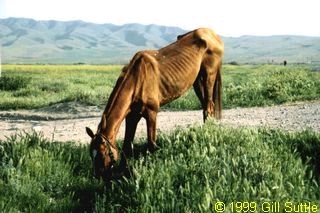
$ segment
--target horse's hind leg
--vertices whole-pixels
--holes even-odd
[[[206,71],[206,75],[205,73],[203,83],[204,91],[204,108],[203,106],[204,112],[204,119],[205,121],[208,116],[210,117],[212,117],[214,116],[215,108],[213,98],[213,92],[216,75],[215,70],[211,68],[209,68]]]

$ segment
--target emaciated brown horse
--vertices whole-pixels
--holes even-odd
[[[90,146],[90,154],[93,161],[94,173],[95,177],[102,177],[106,178],[111,174],[114,164],[119,158],[119,152],[115,143],[117,133],[122,122],[125,118],[126,126],[123,150],[124,155],[130,156],[132,152],[132,144],[137,125],[142,116],[146,119],[147,125],[148,149],[152,152],[156,147],[156,119],[160,106],[172,101],[182,95],[192,86],[202,105],[204,122],[209,115],[220,120],[221,114],[221,67],[224,48],[223,42],[217,34],[210,29],[204,28],[200,28],[177,37],[177,41],[159,50],[149,50],[136,53],[128,65],[124,67],[110,96],[106,107],[104,111],[96,134],[93,133],[91,129],[86,128],[88,135],[92,138]]]

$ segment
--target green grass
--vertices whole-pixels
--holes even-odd
[[[0,101],[0,109],[33,109],[48,106],[57,103],[74,101],[89,105],[102,105],[106,104],[109,95],[117,79],[121,69],[122,65],[95,66],[91,65],[4,65],[3,68],[2,78],[19,79],[28,79],[28,84],[15,90],[7,90],[1,89],[1,83],[0,86],[0,94],[2,97]],[[7,83],[3,80],[3,86]]]
[[[247,107],[260,106],[267,106],[280,104],[288,102],[311,100],[320,99],[320,72],[312,72],[308,66],[300,66],[294,65],[285,67],[273,65],[243,65],[239,66],[227,65],[223,66],[222,78],[223,96],[222,101],[223,108]],[[185,95],[164,107],[170,109],[201,109],[201,106],[197,98],[192,90],[189,90]]]
[[[228,204],[234,201],[254,201],[260,204],[265,201],[273,201],[312,202],[320,207],[320,193],[319,189],[320,177],[320,134],[310,131],[296,132],[292,133],[269,129],[240,128],[234,129],[209,122],[203,127],[192,127],[188,129],[178,129],[169,134],[160,134],[158,142],[162,148],[152,155],[148,154],[129,161],[135,172],[135,178],[114,181],[106,191],[103,183],[95,180],[91,176],[91,163],[87,145],[81,145],[74,142],[52,142],[35,133],[15,135],[0,143],[0,209],[4,212],[124,212],[212,212],[215,201],[222,201]],[[52,65],[4,65],[0,85],[0,109],[34,109],[58,103],[74,101],[90,105],[104,106],[120,72],[122,66],[94,66],[88,65],[74,66]],[[225,65],[223,69],[223,102],[224,108],[271,105],[295,101],[320,99],[320,72],[314,72],[307,66],[244,65],[240,66]],[[165,109],[176,110],[200,109],[200,104],[191,89],[182,97],[166,106]]]
[[[119,75],[122,66],[118,65],[95,66],[91,65],[3,65],[3,75],[0,79],[0,109],[33,109],[48,106],[57,103],[74,101],[89,105],[96,105],[102,108],[106,105],[108,97]],[[244,65],[240,66],[224,65],[223,70],[223,104],[224,108],[244,107],[273,105],[287,102],[320,99],[320,72],[312,72],[308,66],[303,66],[293,65],[285,67],[272,65]],[[201,109],[200,104],[192,89],[175,101],[165,106],[164,109],[175,110]]]
[[[1,162],[0,177],[0,209],[5,212],[16,212],[20,211],[27,212],[65,212],[71,210],[91,208],[90,201],[86,199],[101,190],[103,184],[94,181],[90,176],[90,167],[91,165],[86,146],[82,146],[71,142],[67,143],[50,142],[34,132],[33,134],[22,134],[13,136],[0,144],[0,158]]]
[[[19,137],[12,137],[0,143],[0,209],[5,212],[68,212],[73,211],[120,212],[212,212],[215,201],[222,201],[228,204],[234,201],[246,201],[257,202],[260,206],[263,201],[296,202],[310,202],[320,207],[319,174],[320,156],[320,134],[308,130],[301,132],[288,133],[280,130],[241,128],[233,129],[210,122],[203,126],[176,130],[169,134],[160,134],[158,142],[162,148],[155,153],[142,156],[135,160],[131,159],[130,164],[133,168],[136,177],[112,182],[111,186],[105,190],[102,183],[92,179],[90,175],[91,167],[87,145],[81,145],[71,142],[67,143],[51,142],[36,134],[23,134]]]

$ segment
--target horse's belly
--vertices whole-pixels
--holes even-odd
[[[169,79],[162,80],[159,86],[160,97],[160,105],[163,105],[172,101],[178,98],[182,95],[190,88],[191,88],[196,78],[198,73],[193,73],[187,76],[187,78],[183,78],[186,76],[180,77],[182,78],[173,79],[167,78]]]

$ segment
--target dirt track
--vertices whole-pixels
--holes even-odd
[[[84,142],[88,142],[89,139],[85,132],[85,127],[87,126],[95,130],[99,122],[102,111],[96,107],[88,107],[73,103],[64,103],[37,110],[0,111],[0,140],[10,135],[20,131],[24,131],[29,132],[33,130],[42,132],[48,138],[54,140],[63,141],[72,140]],[[311,101],[313,102],[293,103],[293,104],[270,107],[241,108],[226,110],[223,111],[223,119],[220,121],[224,124],[235,126],[259,126],[264,125],[276,128],[280,128],[288,130],[299,130],[307,128],[311,128],[316,131],[320,132],[320,101]],[[194,123],[202,124],[202,111],[180,111],[178,112],[160,112],[158,118],[158,129],[163,132],[169,131],[178,126],[184,127]],[[146,137],[146,125],[143,118],[138,125],[137,137]],[[122,125],[120,130],[119,137],[122,138],[124,133],[124,125]]]

